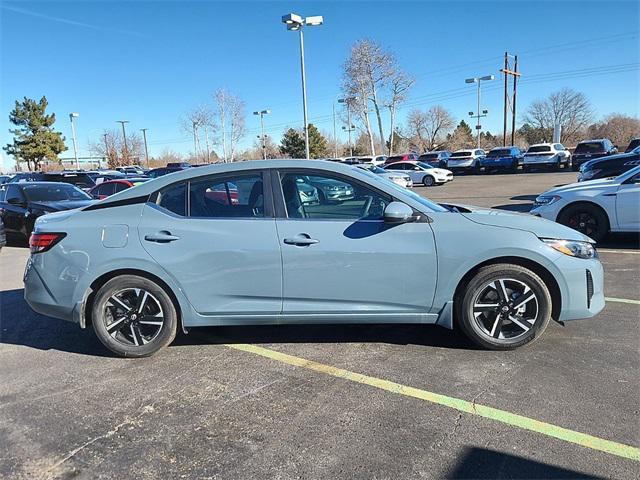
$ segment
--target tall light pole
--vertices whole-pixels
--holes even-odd
[[[105,158],[107,162],[107,166],[109,162],[109,152],[108,139],[107,141],[108,134],[106,133],[103,134],[105,145]]]
[[[472,112],[469,112],[470,116],[477,119],[476,129],[477,131],[477,148],[480,149],[480,136],[481,128],[480,119],[487,116],[489,110],[482,110],[482,114],[480,105],[481,101],[481,81],[490,81],[495,79],[494,75],[488,75],[481,77],[477,77],[465,79],[465,83],[471,84],[472,83],[477,83],[477,109],[476,113]]]
[[[264,115],[272,113],[267,109],[264,110],[258,111],[254,111],[253,114],[255,115],[259,115],[260,117],[261,131],[261,137],[260,135],[261,140],[262,154],[263,159],[266,159],[266,139],[264,131],[264,123],[263,119]]]
[[[145,128],[141,129],[141,130],[143,134],[144,144],[145,148],[145,152],[146,166],[149,167],[149,162],[148,149],[147,142],[146,131],[149,129]]]
[[[282,16],[282,22],[287,25],[287,30],[294,31],[299,31],[301,70],[303,105],[305,143],[305,150],[306,158],[310,159],[310,152],[308,128],[307,101],[306,94],[306,79],[304,57],[304,43],[303,26],[319,26],[323,24],[323,16],[312,16],[304,18],[299,15],[292,13]]]
[[[122,127],[123,137],[124,148],[123,155],[125,158],[125,163],[128,163],[128,160],[129,156],[126,138],[126,134],[125,125],[127,123],[129,123],[129,121],[125,121],[119,120],[121,121],[116,121],[116,123],[120,123]]]
[[[76,167],[76,169],[79,169],[79,162],[77,148],[77,141],[75,127],[74,122],[74,118],[75,118],[79,117],[79,113],[75,112],[73,112],[69,114],[72,132],[72,138],[74,150],[74,155]]]
[[[347,119],[348,127],[346,130],[343,126],[343,129],[348,131],[348,141],[350,153],[350,156],[353,156],[353,152],[351,132],[354,130],[354,126],[352,124],[351,119],[350,106],[351,102],[356,100],[359,97],[353,96],[347,97],[338,99],[338,103],[346,104],[347,110]]]

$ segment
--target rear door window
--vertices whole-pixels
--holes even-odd
[[[243,174],[228,176],[223,178],[219,176],[190,182],[189,189],[189,216],[199,218],[240,218],[265,217],[265,211],[264,192],[262,174]]]

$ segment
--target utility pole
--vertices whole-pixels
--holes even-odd
[[[124,148],[123,155],[125,162],[123,163],[127,164],[128,163],[129,155],[127,143],[126,136],[125,124],[130,122],[128,121],[117,121],[117,123],[120,123],[122,127],[123,137]]]
[[[197,125],[198,125],[196,121],[192,121],[193,138],[194,142],[194,157],[197,158],[198,154],[197,135]]]
[[[515,143],[516,104],[517,81],[520,74],[518,71],[518,62],[517,55],[514,56],[505,51],[504,68],[500,70],[504,76],[504,115],[503,138],[503,146],[506,146],[508,106],[510,108],[512,116],[511,137],[511,146]],[[509,76],[513,76],[513,90],[512,97],[509,99],[508,88],[508,82]],[[510,65],[510,59],[514,59],[513,70]]]
[[[518,78],[521,75],[518,72],[518,58],[515,54],[514,66],[513,83],[513,90],[512,113],[512,123],[511,142],[512,146],[515,142],[516,113],[517,84]]]
[[[107,166],[109,162],[109,148],[107,139],[108,135],[109,134],[105,133],[103,134],[105,146],[105,158],[107,162]]]
[[[337,144],[336,123],[336,122],[335,101],[332,102],[333,123],[333,131],[334,151],[334,158],[338,157],[337,147],[338,148]]]
[[[74,118],[80,117],[79,116],[79,114],[75,112],[69,114],[71,124],[74,153],[75,162],[76,166],[76,169],[79,170],[79,162],[77,148],[77,141],[75,127],[74,122]]]
[[[254,111],[253,114],[259,116],[260,116],[261,133],[260,137],[262,152],[262,157],[265,161],[267,157],[266,154],[266,136],[264,132],[264,121],[263,119],[264,115],[272,113],[269,109],[258,111]]]
[[[350,103],[358,98],[355,96],[343,98],[338,99],[338,103],[342,103],[346,105],[347,109],[347,118],[348,128],[342,127],[343,129],[348,131],[348,142],[349,146],[350,156],[353,156],[353,150],[351,132],[356,128],[352,125],[351,118]]]
[[[210,161],[210,147],[208,133],[208,125],[205,125],[205,136],[206,148],[207,162],[209,165]]]
[[[145,150],[145,155],[147,169],[149,166],[149,160],[147,143],[146,132],[148,129],[146,128],[141,129],[143,135]]]

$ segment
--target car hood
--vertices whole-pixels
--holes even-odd
[[[431,172],[437,175],[442,175],[446,176],[447,174],[452,173],[448,170],[439,168],[433,168],[428,170],[427,171],[427,172]]]
[[[75,209],[85,207],[94,203],[95,203],[95,200],[69,200],[65,201],[52,201],[30,202],[29,204],[31,208],[41,208],[47,210],[55,211],[59,211]]]
[[[512,229],[527,231],[541,238],[551,238],[580,241],[591,241],[590,238],[577,231],[558,223],[528,214],[524,213],[517,213],[494,209],[462,205],[461,206],[465,211],[459,213],[469,220],[479,224]]]
[[[619,184],[615,178],[606,178],[600,179],[579,182],[556,187],[545,192],[541,195],[559,195],[565,193],[577,193],[586,190],[593,192],[597,190],[607,190],[613,187],[617,187]]]

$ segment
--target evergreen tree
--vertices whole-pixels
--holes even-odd
[[[2,147],[8,154],[14,156],[17,162],[26,161],[29,169],[38,170],[42,161],[46,159],[50,161],[57,161],[59,154],[67,149],[64,143],[64,138],[60,132],[56,132],[53,128],[55,121],[55,114],[45,114],[48,102],[44,95],[39,102],[25,97],[22,102],[16,101],[14,110],[9,115],[10,122],[18,128],[8,130],[14,135],[13,143]]]
[[[308,125],[309,140],[310,158],[323,158],[327,156],[327,140],[313,124]],[[304,149],[304,139],[303,141],[303,151]]]
[[[304,137],[296,130],[290,127],[283,135],[281,140],[280,151],[282,154],[293,158],[305,158],[305,144]]]
[[[447,135],[447,144],[450,150],[456,150],[464,148],[469,148],[473,146],[475,142],[474,143],[471,127],[462,119],[458,125],[452,133]]]

